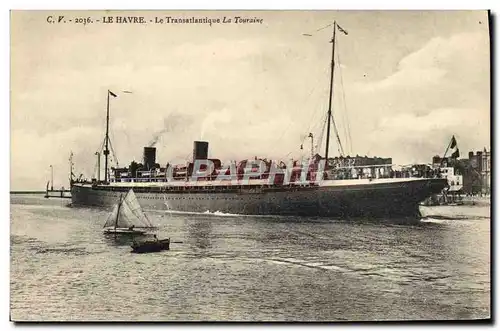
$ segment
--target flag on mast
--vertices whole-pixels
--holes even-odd
[[[109,90],[108,89],[108,93],[114,97],[117,97],[117,95],[111,91]]]
[[[337,27],[339,30],[340,31],[346,35],[348,35],[347,31],[345,30],[341,27],[339,27],[341,26],[337,24]]]
[[[452,151],[451,158],[456,159],[460,156],[459,150],[457,144],[456,138],[453,135],[450,145],[450,150]]]

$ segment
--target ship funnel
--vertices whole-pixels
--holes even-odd
[[[143,162],[144,166],[146,170],[150,170],[155,167],[156,161],[156,148],[154,147],[144,147]]]
[[[204,160],[208,159],[208,142],[202,141],[194,141],[193,150],[193,163],[198,159],[204,159]]]

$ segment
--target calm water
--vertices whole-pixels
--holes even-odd
[[[68,208],[68,200],[46,199],[40,196],[11,196],[11,316],[14,321],[27,320],[60,321],[65,320],[170,320],[267,321],[399,320],[404,319],[465,319],[490,317],[490,218],[471,216],[443,220],[436,218],[408,225],[400,222],[347,222],[322,219],[255,217],[205,214],[189,215],[152,212],[147,215],[160,226],[159,237],[170,237],[173,242],[170,251],[150,254],[130,254],[129,242],[116,242],[103,236],[102,229],[107,214],[105,210]],[[478,209],[478,215],[484,215],[484,207],[473,207]]]

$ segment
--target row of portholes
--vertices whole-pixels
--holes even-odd
[[[224,197],[225,198],[213,197],[176,197],[170,198],[156,197],[147,196],[141,198],[148,199],[163,200],[167,201],[172,200],[242,200],[242,198]]]
[[[166,198],[162,195],[157,195],[159,196],[149,196],[139,197],[144,199],[153,200],[167,200],[165,201],[172,200],[242,200],[242,198],[230,197],[216,197],[218,196],[212,197],[172,197]],[[92,193],[97,194],[100,196],[115,197],[116,197],[116,194],[108,192],[99,193],[95,192]]]

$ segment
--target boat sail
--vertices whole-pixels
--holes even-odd
[[[133,190],[131,188],[124,199],[120,199],[119,203],[115,205],[112,211],[109,215],[104,225],[104,233],[143,234],[149,230],[153,230],[156,229],[142,209]]]

